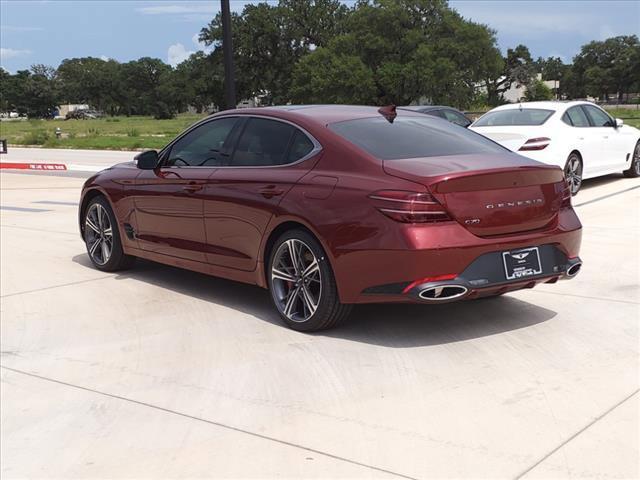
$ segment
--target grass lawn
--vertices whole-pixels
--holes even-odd
[[[120,149],[161,148],[187,127],[202,118],[204,115],[191,115],[185,114],[169,120],[156,120],[151,117],[134,116],[130,117],[109,117],[100,119],[84,120],[46,120],[6,121],[0,122],[0,138],[6,138],[9,144],[20,145],[38,145],[48,148],[107,149]],[[55,135],[56,128],[60,128],[63,136],[58,140]]]
[[[607,112],[615,118],[622,118],[625,124],[638,128],[640,128],[640,109],[606,109]]]

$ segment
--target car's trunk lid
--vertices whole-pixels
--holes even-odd
[[[542,135],[529,135],[523,132],[523,127],[495,126],[489,126],[487,127],[471,127],[472,130],[496,142],[512,151],[518,151],[520,147],[522,147],[528,139],[541,136]],[[530,129],[531,127],[526,127]]]
[[[553,222],[561,205],[564,182],[562,170],[558,168],[507,153],[503,155],[472,155],[394,160],[384,161],[384,170],[391,175],[423,184],[445,208],[451,217],[474,234],[480,236],[504,235],[541,229]]]

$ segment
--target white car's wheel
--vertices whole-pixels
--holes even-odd
[[[640,177],[640,140],[636,144],[633,154],[632,161],[629,169],[623,172],[624,176],[631,178]]]
[[[570,187],[572,195],[576,195],[580,189],[582,184],[582,180],[583,166],[581,156],[576,152],[572,152],[568,158],[564,168],[565,178]]]

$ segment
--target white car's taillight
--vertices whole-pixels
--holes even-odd
[[[526,141],[524,145],[520,147],[519,151],[529,151],[542,150],[547,147],[550,143],[551,139],[547,137],[540,137],[536,138],[532,138]]]

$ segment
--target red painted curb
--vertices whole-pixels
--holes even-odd
[[[10,169],[33,170],[67,170],[66,165],[62,164],[40,163],[18,163],[0,162],[0,169]]]

